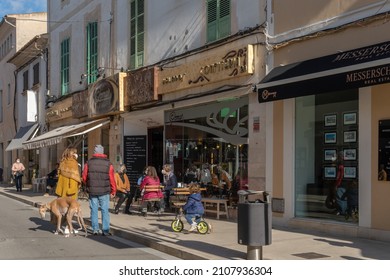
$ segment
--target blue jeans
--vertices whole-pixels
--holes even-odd
[[[193,221],[193,217],[194,219],[194,220],[197,224],[199,223],[201,219],[201,215],[199,214],[185,214],[185,218],[187,222],[191,225],[192,225]]]
[[[104,195],[90,195],[89,201],[91,213],[91,218],[90,216],[92,229],[94,233],[99,231],[98,210],[100,206],[101,211],[102,223],[102,229],[103,233],[109,233],[110,228],[110,224],[109,205],[110,197],[109,193]]]

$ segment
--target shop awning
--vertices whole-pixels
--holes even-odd
[[[57,144],[61,142],[65,138],[77,136],[87,133],[93,130],[103,126],[111,122],[107,119],[101,119],[82,123],[60,127],[38,136],[31,140],[23,142],[23,149],[34,149],[48,146]]]
[[[322,57],[286,65],[274,68],[256,87],[258,94],[259,103],[315,94],[369,86],[386,83],[390,83],[390,41],[366,47],[338,53]]]
[[[20,127],[14,138],[7,147],[5,151],[10,151],[19,149],[23,149],[23,142],[24,142],[34,137],[38,130],[38,125],[37,123],[28,126]]]

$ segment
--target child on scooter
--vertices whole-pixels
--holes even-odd
[[[190,194],[185,205],[182,208],[185,213],[185,218],[187,221],[191,226],[189,230],[190,232],[195,231],[200,220],[202,215],[204,214],[204,209],[203,205],[201,201],[201,194],[200,187],[198,184],[192,183],[193,184],[189,184],[189,190]]]

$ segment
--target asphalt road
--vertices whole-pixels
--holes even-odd
[[[109,237],[88,235],[88,238],[82,235],[65,238],[62,234],[56,235],[53,234],[55,226],[50,223],[48,215],[45,220],[41,219],[38,213],[38,209],[6,197],[0,195],[0,259],[5,260],[114,260],[160,260],[164,259],[173,260],[177,258],[130,241],[114,236]]]

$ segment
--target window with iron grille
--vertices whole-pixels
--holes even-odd
[[[207,43],[212,42],[225,37],[229,36],[231,32],[231,9],[230,0],[207,0]]]
[[[98,23],[96,22],[90,22],[87,26],[87,66],[86,64],[87,72],[87,80],[88,84],[95,82],[97,80],[98,68]]]
[[[68,38],[61,42],[61,60],[60,64],[61,70],[61,95],[65,95],[69,93],[69,75],[70,55],[70,47],[69,49],[70,43],[69,45],[70,39]]]
[[[144,0],[132,0],[131,2],[130,31],[130,68],[133,69],[140,67],[144,65]]]

